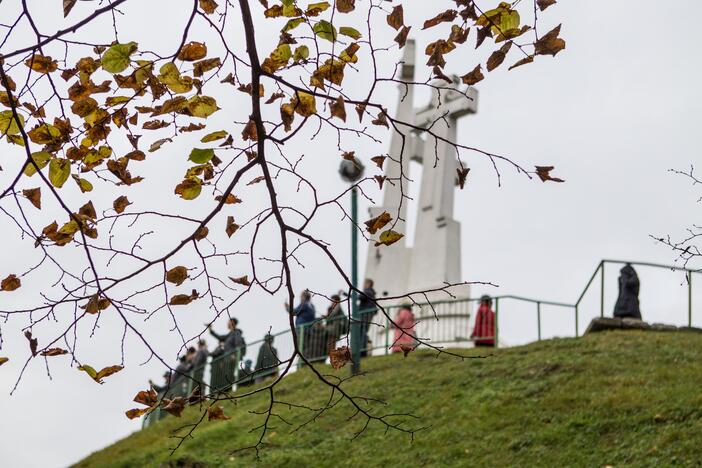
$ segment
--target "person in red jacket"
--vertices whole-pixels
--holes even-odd
[[[495,313],[491,310],[492,302],[490,297],[485,295],[480,298],[480,305],[477,312],[475,324],[471,337],[474,341],[476,347],[495,347]]]

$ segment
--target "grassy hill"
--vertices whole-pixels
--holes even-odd
[[[352,437],[365,421],[348,418],[353,413],[347,404],[338,406],[313,423],[291,434],[291,428],[278,419],[257,464],[254,452],[231,452],[252,444],[259,435],[248,430],[262,422],[262,417],[251,413],[267,407],[264,395],[224,407],[231,420],[206,422],[174,455],[170,455],[171,431],[198,416],[192,408],[179,419],[171,417],[86,458],[77,467],[208,466],[522,466],[701,466],[702,450],[702,333],[607,332],[578,339],[557,339],[499,351],[489,358],[463,361],[415,351],[405,359],[398,355],[364,360],[366,375],[343,384],[349,392],[386,400],[388,405],[376,411],[405,413],[410,411],[422,419],[407,423],[415,427],[431,426],[415,434],[413,443],[408,436],[373,424],[355,441]],[[330,395],[307,370],[288,377],[278,390],[279,399],[314,406],[321,405]],[[277,412],[289,422],[298,424],[310,416],[306,411],[277,408]],[[462,350],[466,355],[477,355],[476,350]],[[346,367],[337,374],[348,376]]]

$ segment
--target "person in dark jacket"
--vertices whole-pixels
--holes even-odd
[[[376,293],[373,287],[374,283],[372,279],[367,278],[364,282],[364,286],[363,293],[359,296],[358,309],[360,316],[360,325],[361,339],[363,344],[363,348],[360,353],[361,357],[366,357],[368,354],[368,341],[369,343],[368,332],[369,328],[372,321],[377,312],[377,307],[375,303]]]
[[[313,324],[316,318],[316,309],[311,301],[312,295],[308,290],[304,290],[300,296],[300,303],[292,310],[295,317],[295,325],[297,329],[298,339],[302,341],[300,352],[307,357],[307,351],[313,348],[310,345],[312,340],[316,337],[316,333],[312,332]],[[286,312],[290,310],[289,304],[285,303]]]
[[[254,371],[252,368],[252,362],[250,359],[246,359],[244,363],[244,367],[240,371],[240,375],[237,384],[238,387],[245,387],[250,386],[254,384]]]
[[[278,369],[277,367],[280,363],[277,350],[273,345],[274,339],[273,335],[267,334],[264,338],[264,343],[260,346],[255,368],[256,376],[256,383],[259,383],[269,377],[278,377]]]
[[[637,273],[630,264],[626,264],[620,271],[619,284],[619,295],[616,302],[613,315],[620,318],[631,318],[641,320],[642,318],[639,305],[639,298],[640,282]]]
[[[212,389],[218,391],[227,391],[231,390],[232,383],[236,380],[235,376],[239,361],[246,355],[246,343],[243,337],[242,331],[237,327],[239,321],[235,318],[230,318],[228,325],[229,332],[225,335],[221,335],[215,332],[209,326],[209,331],[211,335],[219,340],[222,345],[222,354],[216,357],[217,363],[217,371],[220,375],[216,378],[219,388]]]
[[[341,337],[343,335],[347,334],[349,330],[349,321],[341,305],[341,299],[339,295],[336,294],[331,296],[331,303],[329,307],[327,315],[325,317],[325,325],[327,337],[326,349],[334,349],[336,343]]]
[[[196,382],[201,386],[201,391],[204,391],[204,384],[203,380],[205,368],[209,354],[207,347],[207,343],[202,339],[198,341],[198,348],[195,354],[192,362],[193,372],[193,377]]]
[[[189,374],[191,367],[186,355],[179,356],[179,362],[175,369],[174,376],[172,380],[172,388],[174,395],[179,396],[186,396],[187,390],[187,381],[189,378]]]

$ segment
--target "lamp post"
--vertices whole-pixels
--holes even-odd
[[[357,231],[358,207],[358,189],[354,186],[351,190],[351,282],[353,287],[351,295],[351,338],[352,366],[351,370],[354,375],[360,373],[360,361],[361,347],[363,346],[361,334],[359,313],[357,301],[358,273]],[[363,176],[364,172],[364,167],[362,163],[354,158],[353,160],[344,159],[341,164],[339,170],[340,175],[344,181],[353,184],[360,180]]]

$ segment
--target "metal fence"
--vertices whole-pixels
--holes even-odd
[[[159,393],[159,397],[172,398],[178,396],[188,397],[198,385],[206,393],[224,392],[255,384],[277,376],[280,370],[280,362],[287,359],[276,352],[278,348],[289,350],[293,349],[293,333],[289,329],[269,336],[273,340],[260,340],[238,349],[212,356],[206,365],[174,377],[171,384]],[[411,330],[399,331],[385,315],[375,310],[359,311],[362,334],[368,337],[363,355],[378,355],[401,351],[396,342],[400,338],[410,333],[430,345],[439,347],[450,346],[466,347],[472,345],[472,309],[481,299],[473,298],[411,305],[414,312],[414,323]],[[536,321],[537,340],[542,340],[542,307],[547,306],[573,312],[575,338],[580,336],[581,315],[583,304],[599,278],[599,301],[599,316],[605,316],[605,273],[607,265],[624,265],[684,272],[687,283],[687,325],[692,327],[692,276],[701,271],[675,266],[652,263],[616,260],[601,260],[574,304],[509,295],[492,296],[495,316],[494,325],[494,337],[481,337],[481,339],[493,339],[496,347],[500,345],[500,308],[509,301],[533,304]],[[350,325],[348,317],[333,320],[319,319],[296,330],[298,347],[307,360],[313,362],[325,362],[328,358],[328,350],[341,344],[350,344]],[[144,419],[144,427],[164,416],[164,412],[159,408]],[[394,319],[402,306],[394,305],[385,308],[386,315]],[[248,366],[248,360],[256,355],[256,362]],[[293,366],[298,367],[303,363],[299,359]]]

